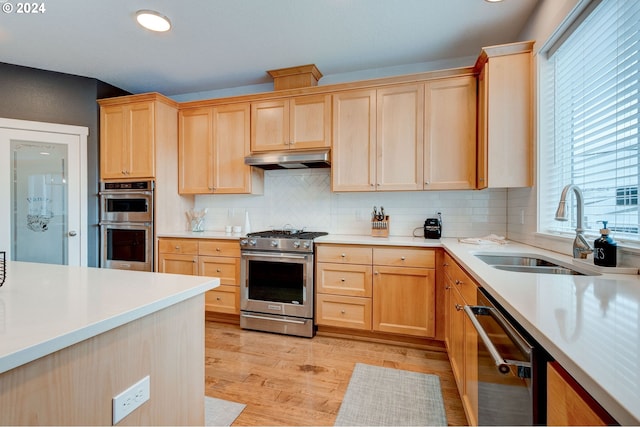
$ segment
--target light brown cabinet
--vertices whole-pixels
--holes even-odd
[[[401,84],[375,89],[342,92],[333,94],[332,191],[380,191],[421,190],[423,178],[424,84]]]
[[[548,362],[547,367],[547,425],[554,426],[592,426],[615,425],[615,421],[557,362]]]
[[[502,187],[527,187],[532,185],[533,177],[533,83],[532,52],[533,42],[522,42],[505,45],[484,48],[475,66],[478,73],[478,157],[477,188]]]
[[[371,330],[372,308],[372,248],[366,247],[339,245],[316,245],[316,324],[369,331]]]
[[[179,170],[179,194],[242,194],[262,191],[263,171],[244,164],[244,157],[250,153],[250,106],[247,102],[238,104],[222,105],[180,110],[179,115],[179,148],[178,152]]]
[[[145,94],[99,100],[100,108],[100,176],[102,180],[119,179],[153,179],[156,175],[156,155],[163,155],[159,151],[176,142],[174,133],[177,110],[176,103],[158,94]],[[166,120],[169,124],[165,125]]]
[[[331,144],[331,95],[321,94],[252,102],[251,107],[251,141],[250,150],[254,152],[290,150],[295,149],[329,148]]]
[[[239,292],[240,274],[240,249],[239,242],[234,240],[159,238],[158,243],[158,271],[165,273],[185,274],[216,277],[220,278],[220,286],[207,292],[205,296],[205,311],[230,314],[239,314],[240,310]]]
[[[462,308],[466,305],[475,305],[477,301],[477,285],[455,261],[445,252],[443,265],[446,309],[445,316],[445,342],[457,387],[460,394],[469,425],[478,425],[478,399],[477,336],[474,327]]]
[[[476,78],[472,76],[463,76],[430,81],[425,83],[425,112],[424,151],[424,190],[451,190],[472,189],[476,188],[476,89],[477,85]]]
[[[317,324],[363,330],[422,337],[433,337],[435,333],[435,251],[411,248],[371,247],[351,245],[318,245],[316,272]]]

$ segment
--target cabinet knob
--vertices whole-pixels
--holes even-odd
[[[216,297],[217,302],[218,301],[221,301],[221,298],[220,297]]]
[[[429,181],[425,181],[425,185],[429,185],[431,183]]]
[[[450,290],[451,288],[451,286],[447,285],[445,286],[445,290]]]
[[[378,271],[374,271],[374,275],[378,275],[380,273]]]
[[[215,271],[219,273],[221,272],[221,269],[219,268]]]
[[[221,250],[218,246],[216,249],[217,252],[220,252]]]
[[[345,252],[344,254],[343,252],[341,255],[342,258],[345,258],[346,256]]]
[[[401,258],[402,261],[405,261],[406,259],[403,255]]]
[[[456,304],[455,307],[457,311],[459,311],[463,310],[463,306],[462,306],[458,304]]]
[[[449,265],[449,264],[445,262],[444,264],[443,262],[443,267],[448,267]]]
[[[345,310],[341,310],[341,314],[345,314],[347,312]]]
[[[463,283],[463,282],[459,280],[455,280],[455,284],[460,285]]]
[[[341,282],[345,282],[345,278],[341,278],[341,280],[340,278]]]
[[[179,250],[180,248],[179,244],[178,246],[177,244],[175,247],[176,250]]]

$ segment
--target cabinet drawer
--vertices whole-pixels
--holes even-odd
[[[477,284],[456,261],[447,254],[445,254],[444,261],[444,272],[449,278],[451,283],[460,293],[460,294],[467,304],[473,305],[477,299]]]
[[[371,297],[372,291],[372,267],[367,265],[349,264],[317,263],[316,282],[317,292],[322,293],[340,295],[364,297]]]
[[[240,310],[239,309],[240,304],[239,299],[239,286],[221,285],[220,286],[205,293],[205,310],[221,313],[235,314],[239,314]]]
[[[376,265],[380,265],[404,267],[433,268],[435,267],[435,250],[429,250],[406,248],[373,248],[373,263]]]
[[[317,294],[317,304],[316,308],[317,314],[316,324],[320,325],[333,326],[371,331],[371,299],[367,298],[321,294]]]
[[[219,277],[222,285],[239,285],[240,279],[240,258],[224,257],[200,256],[199,259],[199,268],[198,266],[199,275],[204,276]]]
[[[233,240],[201,240],[199,243],[199,254],[202,255],[220,256],[231,257],[240,257],[240,250],[239,241]]]
[[[157,271],[163,273],[191,275],[198,275],[198,270],[197,255],[183,254],[159,253]]]
[[[159,239],[158,243],[158,247],[159,253],[182,254],[189,254],[198,255],[198,241],[193,239]]]
[[[323,262],[349,264],[372,264],[373,257],[371,248],[346,245],[343,246],[321,245],[316,246],[316,258],[318,262]]]

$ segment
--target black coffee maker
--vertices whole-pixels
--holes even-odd
[[[441,239],[442,225],[441,214],[442,213],[438,212],[438,218],[426,218],[424,225],[424,237],[427,239]]]

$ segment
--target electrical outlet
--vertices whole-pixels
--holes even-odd
[[[150,396],[150,378],[148,375],[116,396],[112,398],[113,411],[112,409],[113,419],[112,425],[114,425],[124,418],[145,402],[149,400]]]

